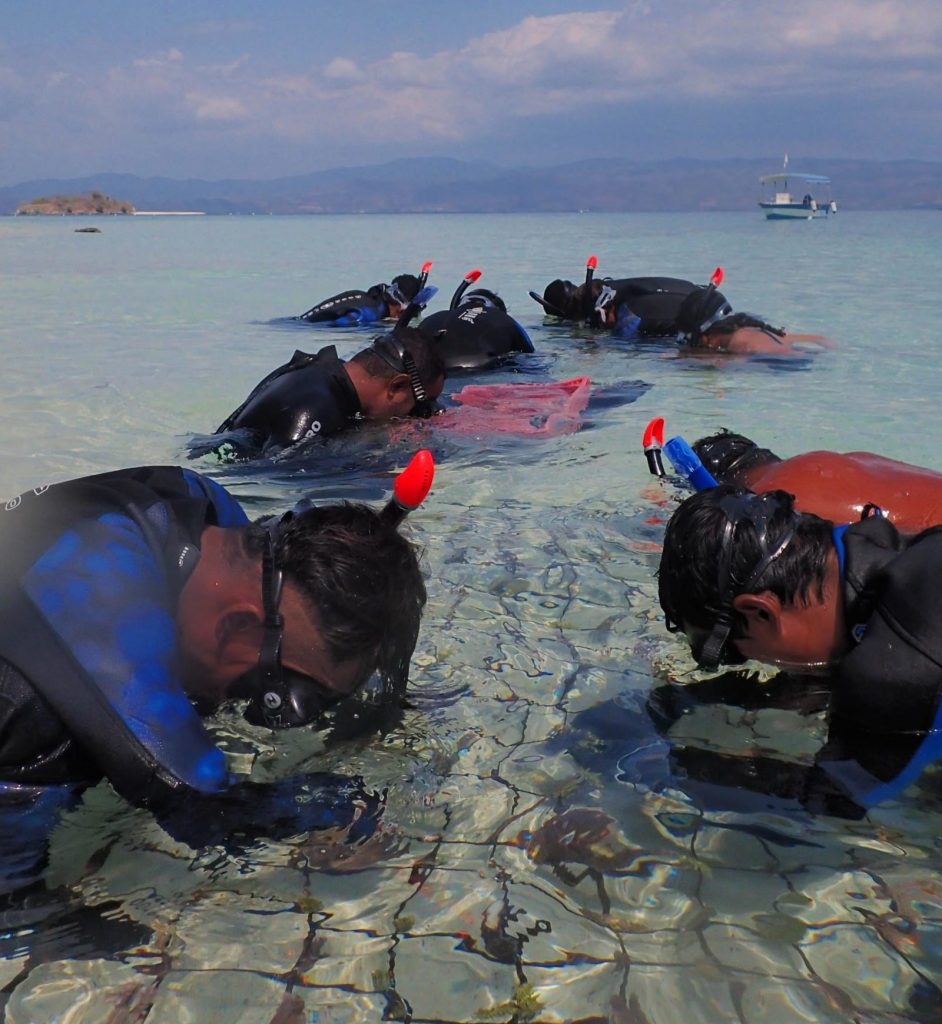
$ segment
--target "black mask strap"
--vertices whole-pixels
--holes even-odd
[[[372,348],[385,362],[398,372],[407,374],[416,403],[416,407],[412,414],[426,419],[432,412],[432,404],[421,380],[414,358],[405,348],[393,332],[374,339]]]

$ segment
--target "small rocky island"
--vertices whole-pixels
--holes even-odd
[[[44,196],[19,204],[15,210],[16,215],[62,215],[131,214],[135,212],[133,205],[125,200],[115,199],[95,190],[87,193],[72,195],[59,194],[48,197]]]

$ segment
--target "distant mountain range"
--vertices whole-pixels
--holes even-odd
[[[759,175],[779,170],[779,160],[673,160],[656,162],[598,159],[540,168],[506,168],[482,162],[467,162],[444,158],[408,158],[372,166],[340,168],[269,180],[182,180],[107,173],[80,178],[35,180],[0,188],[0,214],[13,214],[18,204],[51,193],[77,193],[95,190],[127,199],[139,211],[196,210],[211,214],[271,214],[442,212],[560,212],[569,211],[638,212],[754,209],[760,194]],[[942,163],[910,160],[884,161],[805,158],[791,161],[791,170],[832,176],[834,197],[842,209],[942,209]],[[791,191],[800,195],[806,190],[795,182]]]

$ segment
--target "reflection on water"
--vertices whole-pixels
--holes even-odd
[[[10,293],[3,342],[11,356],[4,387],[5,491],[131,462],[186,461],[186,438],[210,430],[265,372],[299,348],[336,342],[346,356],[370,338],[354,331],[310,334],[269,321],[306,305],[313,267],[322,267],[324,295],[363,278],[357,262],[399,266],[403,250],[433,253],[441,278],[459,280],[470,253],[495,254],[487,270],[539,348],[538,366],[501,370],[491,381],[591,376],[595,390],[580,430],[560,436],[464,435],[425,423],[365,430],[281,459],[239,463],[196,459],[259,515],[308,495],[382,502],[395,472],[419,444],[433,448],[440,466],[432,498],[407,526],[423,549],[431,597],[416,657],[414,706],[388,736],[342,743],[305,731],[273,737],[229,714],[217,723],[235,770],[261,781],[299,771],[357,774],[385,801],[370,835],[334,829],[283,839],[188,847],[99,785],[57,819],[41,881],[5,909],[1,984],[7,1021],[442,1021],[772,1022],[933,1021],[942,1018],[942,872],[937,775],[931,770],[891,801],[867,811],[809,804],[802,786],[827,740],[826,699],[818,682],[731,680],[705,694],[682,646],[662,630],[653,577],[663,525],[677,496],[648,477],[639,446],[642,427],[656,413],[691,439],[726,424],[786,454],[812,447],[868,448],[932,464],[931,430],[906,430],[934,401],[918,371],[934,323],[900,299],[883,321],[905,324],[904,342],[887,352],[879,326],[851,318],[867,301],[866,269],[892,256],[913,279],[935,286],[942,259],[913,220],[901,245],[898,221],[857,221],[850,215],[816,233],[775,234],[784,266],[813,267],[811,281],[768,276],[765,225],[741,218],[446,218],[442,218],[202,219],[203,225],[107,225],[96,273],[108,301],[82,293],[69,324],[50,314],[80,271],[48,224],[33,225],[17,267],[35,265],[22,293]],[[525,292],[579,262],[586,230],[617,272],[672,272],[688,277],[724,258],[730,297],[796,329],[829,334],[841,347],[803,360],[715,365],[660,347],[609,346],[543,323]]]

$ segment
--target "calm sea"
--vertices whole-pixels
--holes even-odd
[[[8,1021],[381,1021],[841,1022],[942,1020],[942,815],[925,781],[858,819],[807,811],[796,801],[732,786],[720,768],[697,774],[690,765],[758,756],[785,772],[809,764],[824,737],[823,715],[814,708],[750,706],[747,700],[652,716],[650,695],[666,683],[695,680],[682,645],[663,631],[652,581],[664,519],[677,495],[649,478],[639,446],[643,427],[656,414],[689,440],[727,425],[786,455],[816,447],[870,450],[942,469],[936,443],[942,386],[937,372],[942,225],[939,213],[840,214],[823,222],[767,223],[756,215],[384,216],[0,219],[0,440],[0,494],[122,465],[186,461],[187,438],[213,429],[262,375],[300,349],[335,343],[344,357],[360,349],[371,334],[285,322],[322,297],[433,263],[438,309],[472,266],[530,332],[538,354],[488,380],[519,381],[587,375],[616,399],[593,409],[582,431],[552,437],[453,433],[434,423],[371,430],[299,459],[228,467],[208,458],[188,463],[217,477],[257,512],[288,507],[302,493],[382,501],[394,469],[422,444],[438,455],[436,488],[409,528],[423,548],[431,595],[415,660],[416,709],[385,739],[326,748],[315,734],[260,735],[232,717],[220,720],[237,768],[265,775],[326,768],[360,774],[388,799],[378,834],[355,846],[323,833],[244,849],[190,848],[170,839],[147,812],[128,808],[104,785],[90,791],[53,834],[42,914],[4,918],[0,983]],[[590,252],[611,276],[662,274],[702,281],[720,264],[731,304],[797,331],[826,334],[837,347],[795,362],[710,360],[679,356],[670,346],[634,346],[547,324],[527,292],[560,275],[579,281]],[[677,750],[710,754],[679,771]]]

